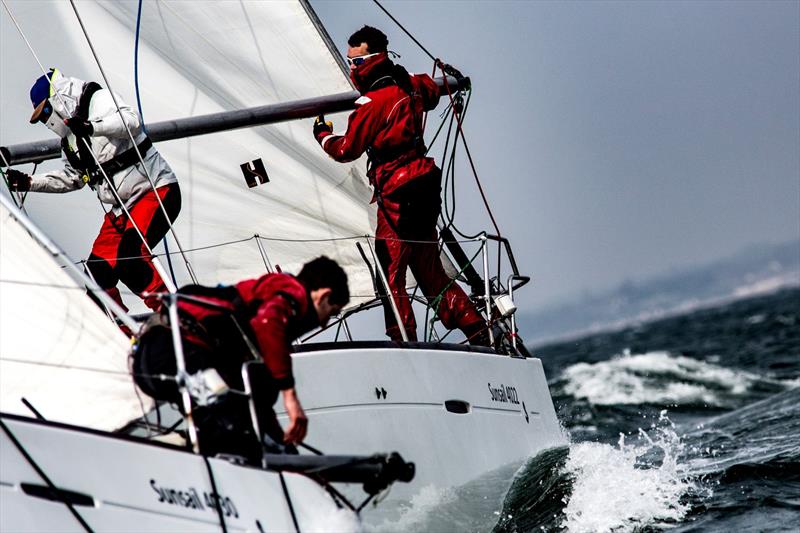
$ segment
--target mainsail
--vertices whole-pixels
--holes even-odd
[[[277,264],[285,271],[296,271],[303,262],[323,253],[337,259],[348,272],[354,302],[373,295],[372,282],[354,243],[372,233],[372,209],[368,208],[370,193],[361,163],[342,165],[328,159],[311,135],[309,121],[297,121],[161,143],[157,146],[178,175],[183,191],[184,207],[175,227],[200,284],[226,283],[258,275]],[[352,86],[302,2],[176,2],[161,0],[143,3],[138,71],[141,103],[146,123],[351,91]],[[59,66],[65,74],[103,82],[69,3],[7,2],[45,66]],[[137,2],[81,2],[76,4],[114,90],[132,104],[137,102],[133,82]],[[36,76],[34,60],[6,20],[3,27],[2,70],[6,72],[25,61],[29,76],[2,76],[2,95],[25,95]],[[14,98],[17,108],[3,103],[3,146],[32,138],[27,122],[28,107],[19,108],[20,98]],[[249,188],[239,165],[261,159],[270,181]],[[34,218],[43,227],[57,229],[75,220],[76,213],[60,211]],[[64,244],[73,255],[86,255],[95,232],[89,228],[79,244]],[[172,256],[179,284],[189,280],[179,255]],[[61,198],[44,198],[29,196],[28,202],[55,205]],[[87,206],[97,202],[88,192],[82,192]],[[20,125],[7,131],[11,119]],[[46,12],[48,24],[42,24],[41,13]],[[39,127],[40,139],[49,133]]]

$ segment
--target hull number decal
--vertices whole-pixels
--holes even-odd
[[[520,403],[517,392],[515,387],[511,386],[506,386],[502,384],[495,386],[488,382],[488,388],[493,402],[508,403],[519,405]]]
[[[204,511],[209,510],[216,513],[216,507],[215,503],[217,499],[224,514],[229,517],[239,518],[238,510],[232,500],[228,497],[224,497],[207,492],[203,492],[201,497],[199,492],[193,487],[183,490],[159,486],[155,479],[151,479],[150,482],[151,487],[158,496],[158,502],[181,507]]]

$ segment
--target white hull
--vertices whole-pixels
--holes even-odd
[[[458,486],[505,465],[519,463],[545,449],[566,444],[554,408],[540,360],[514,358],[483,353],[435,349],[407,349],[379,347],[380,343],[361,343],[363,347],[300,352],[293,359],[297,388],[309,419],[307,443],[331,454],[346,453],[367,454],[374,450],[396,450],[406,459],[416,464],[416,476],[410,484],[395,484],[389,498],[407,500],[425,487],[449,488]],[[468,407],[466,413],[449,412],[445,405]],[[313,345],[305,345],[304,350],[314,349]]]
[[[202,457],[176,448],[62,425],[52,425],[22,418],[3,416],[3,422],[26,452],[58,489],[76,492],[74,509],[93,531],[186,532],[222,530],[218,514],[210,499],[213,492],[210,477]],[[0,430],[0,532],[82,531],[86,530],[64,503],[43,498],[40,492],[46,492],[47,483],[25,457],[4,430]],[[223,509],[227,531],[296,531],[279,474],[249,467],[238,466],[222,460],[209,459]],[[359,527],[354,514],[339,509],[322,487],[304,476],[284,473],[287,490],[301,531],[339,530],[351,531]]]

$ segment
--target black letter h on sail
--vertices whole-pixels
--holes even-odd
[[[253,188],[260,184],[270,182],[263,162],[261,158],[249,162],[241,163],[240,167],[248,187]]]

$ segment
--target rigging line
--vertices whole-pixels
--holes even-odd
[[[140,28],[143,0],[139,0],[138,5],[135,33],[134,50],[134,83],[138,109],[141,122],[142,129],[147,135],[147,129],[144,118],[141,103],[139,87],[139,72],[138,68],[139,48],[139,44]]]
[[[321,238],[313,239],[296,239],[272,237],[266,237],[256,234],[255,238],[266,241],[283,242],[309,243],[326,242],[332,242],[350,240],[357,240],[365,237],[372,238],[375,237],[362,235],[342,237]]]
[[[447,172],[450,180],[450,196],[452,200],[452,206],[446,213],[448,220],[448,226],[454,229],[460,236],[465,236],[455,225],[456,201],[455,178],[455,159],[457,147],[457,141],[458,131],[456,131],[452,153]],[[469,108],[469,104],[471,100],[472,92],[468,91],[467,98],[462,112],[462,116],[464,119]],[[447,192],[445,189],[445,203],[447,200]],[[454,117],[451,117],[451,127],[454,120]],[[472,237],[476,237],[480,234],[477,234]]]
[[[86,138],[80,140],[82,140],[98,169],[103,177],[116,201],[131,223],[148,252],[153,256],[153,252],[146,240],[141,230],[131,216],[129,211],[119,195],[113,182],[108,176]],[[20,35],[22,37],[44,76],[47,77],[47,73],[39,58],[13,14],[7,4],[5,0],[0,0],[11,18]],[[165,273],[162,266],[156,257],[152,262],[153,266],[162,278],[166,279]],[[65,110],[67,109],[66,103],[63,97],[59,92],[55,93]],[[175,287],[168,286],[167,288],[174,291]],[[129,316],[123,312],[123,316]]]
[[[133,389],[138,401],[142,415],[142,419],[146,428],[147,434],[147,438],[151,438],[155,433],[147,417],[148,412],[145,407],[141,392],[136,384],[132,378],[130,384]],[[129,368],[129,375],[133,375]]]
[[[47,74],[42,64],[34,51],[32,46],[6,2],[5,0],[0,0],[15,26],[18,32],[25,42],[35,59],[43,73]],[[0,151],[0,156],[2,158],[6,168],[11,168],[4,154]],[[21,201],[19,204],[15,200],[15,204],[23,213],[27,214]],[[3,170],[3,176],[8,188],[8,183],[6,179],[6,174]],[[15,195],[11,194],[13,200]],[[8,191],[11,193],[10,186]]]
[[[300,530],[297,518],[292,500],[288,490],[288,487],[284,477],[284,473],[282,472],[278,472],[284,494],[291,516],[296,533],[300,533]]]
[[[139,83],[139,70],[138,66],[139,62],[139,44],[140,28],[143,0],[139,0],[138,5],[136,25],[134,49],[134,81],[137,104],[142,129],[146,136],[148,133],[144,118],[140,96]],[[163,239],[168,267],[174,284],[177,286],[177,281],[169,250],[168,239]]]
[[[258,234],[255,234],[254,237],[258,249],[266,268],[268,272],[274,272],[274,269],[265,249],[260,240]]]
[[[429,141],[428,146],[425,152],[425,156],[429,153],[443,128],[444,125],[447,121],[451,111],[451,109],[448,105],[448,107],[440,117],[442,119],[438,128],[430,142]]]
[[[0,283],[16,285],[32,286],[53,289],[73,290],[83,292],[87,290],[85,287],[66,285],[52,283],[18,280],[0,279]],[[374,294],[367,294],[351,293],[351,296],[355,298],[369,298],[374,297]],[[120,294],[127,296],[138,296],[138,294],[131,292],[133,291],[120,290]],[[167,294],[165,293],[146,293],[149,294]],[[134,321],[134,328],[139,324]],[[103,289],[99,291],[95,290],[95,292],[99,292]]]
[[[37,419],[44,421],[46,420],[41,413],[37,410],[33,404],[24,397],[21,397],[21,402],[35,415]]]
[[[4,283],[16,285],[22,285],[56,289],[61,289],[81,291],[87,291],[85,287],[52,283],[20,280],[12,280],[0,278],[0,283]],[[137,294],[130,291],[120,291],[120,294],[132,296]]]
[[[453,199],[453,206],[452,211],[448,206],[448,185],[451,180],[454,181],[454,175],[451,179],[451,170],[453,166],[453,160],[455,153],[455,141],[451,156],[448,162],[448,152],[453,126],[454,118],[451,113],[446,139],[442,155],[442,165],[444,168],[444,177],[445,179],[442,191],[443,201],[443,210],[440,214],[447,227],[452,226],[455,212],[455,199]]]
[[[80,15],[74,0],[70,0],[71,5],[97,65],[105,82],[107,88],[111,96],[120,118],[125,128],[134,150],[138,158],[142,165],[142,168],[165,218],[165,221],[181,254],[192,282],[197,284],[197,280],[190,263],[183,251],[182,247],[165,207],[161,199],[156,190],[155,183],[152,178],[130,128],[123,115],[115,94],[113,90],[100,60],[96,52],[92,41]],[[143,122],[143,117],[139,119]]]
[[[348,240],[355,240],[365,238],[369,240],[379,240],[394,241],[418,244],[431,244],[438,243],[438,240],[423,240],[405,239],[385,237],[378,238],[372,235],[365,235],[349,237],[332,238],[324,239],[300,239],[272,238],[264,237],[260,235],[256,237],[267,241],[286,242],[305,243],[328,242],[332,242]],[[472,238],[468,239],[455,241],[456,242],[476,242],[482,240],[478,238]]]
[[[454,114],[457,122],[458,128],[461,134],[461,139],[477,185],[482,199],[495,229],[498,237],[501,237],[501,233],[490,207],[481,183],[465,137],[461,118],[457,110],[454,110]],[[440,62],[439,67],[444,76],[444,86],[448,93],[449,97],[452,103],[454,99],[447,79],[447,75],[442,64]]]
[[[304,243],[337,242],[348,240],[356,240],[364,238],[375,240],[375,236],[369,235],[321,239],[297,239],[265,237],[257,234],[251,237],[193,248],[186,249],[186,252],[192,252],[203,251],[243,243],[254,239],[275,242]],[[382,238],[382,240],[400,241],[409,243],[420,244],[429,244],[436,243],[439,241],[421,240],[407,240],[396,238]],[[463,239],[455,240],[451,242],[463,243],[476,242],[482,240],[478,236],[467,236]],[[120,261],[146,258],[147,256],[123,256],[116,258]],[[85,259],[74,263],[76,264],[103,261],[100,259]],[[166,254],[151,254],[155,257],[159,257]],[[180,252],[170,252],[170,254],[176,254]]]
[[[95,278],[88,267],[88,263],[83,263],[84,269],[83,267],[84,272],[90,280],[99,286]],[[111,321],[114,322],[115,318],[109,309],[101,302],[100,303],[103,310]]]
[[[142,415],[142,419],[146,428],[147,434],[147,438],[151,438],[155,432],[154,432],[147,415],[149,411],[145,409],[145,404],[142,398],[142,391],[140,391],[135,379],[131,379],[130,384],[136,396]],[[135,346],[133,346],[127,359],[127,370],[128,374],[131,378],[135,378],[134,365],[134,354]],[[153,399],[153,404],[151,407],[151,411],[154,405],[158,415],[158,421],[160,426],[160,413],[158,410],[157,400]]]
[[[222,533],[227,533],[227,527],[222,509],[221,501],[221,497],[218,491],[214,474],[209,460],[207,456],[201,454],[207,469],[212,489],[212,496],[214,499],[214,506],[217,512],[222,530]]]
[[[63,491],[57,488],[51,480],[22,445],[4,422],[0,418],[0,426],[12,442],[28,463],[37,473],[47,485],[51,492],[51,494],[65,504],[70,512],[82,526],[86,532],[93,533],[92,529],[63,494]]]
[[[124,376],[130,376],[143,377],[151,379],[156,379],[162,381],[177,381],[176,376],[165,374],[150,374],[116,370],[112,370],[71,365],[51,363],[42,361],[34,361],[14,358],[12,357],[0,357],[0,361],[37,366],[62,369],[67,370],[74,370],[102,374]]]
[[[201,251],[232,245],[243,243],[254,239],[254,237],[247,237],[247,238],[198,247],[187,249],[186,252],[192,252]],[[117,261],[133,260],[146,258],[151,256],[156,257],[160,257],[166,254],[150,254],[152,255],[130,256],[122,256],[117,258]],[[96,262],[102,262],[102,259],[85,259],[75,263],[75,264]],[[171,254],[177,254],[181,252],[168,252]]]
[[[318,482],[322,483],[324,487],[328,492],[334,500],[339,508],[346,507],[355,513],[358,514],[358,513],[355,507],[343,494],[333,487],[331,483],[326,482],[319,478]]]
[[[374,3],[410,38],[411,38],[413,42],[417,44],[423,52],[429,56],[434,62],[439,60],[433,56],[407,29],[387,10],[383,6],[378,0],[373,0]]]
[[[35,53],[32,46],[22,30],[20,26],[15,17],[8,6],[5,0],[0,0],[8,13],[20,35],[21,35],[27,46],[34,56],[34,57],[43,73],[47,74],[42,64]]]

